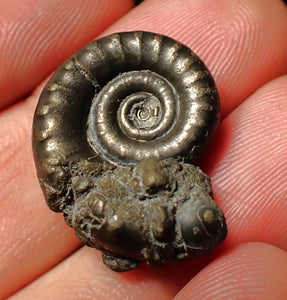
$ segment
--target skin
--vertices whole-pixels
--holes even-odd
[[[85,6],[74,0],[36,0],[30,1],[2,0],[0,4],[1,17],[0,54],[0,183],[0,300],[12,295],[11,299],[245,299],[287,299],[287,193],[286,186],[287,106],[286,102],[287,86],[287,24],[287,6],[280,0],[220,0],[216,1],[200,0],[146,0],[134,10],[132,0],[119,1],[109,0],[85,1]],[[213,141],[200,161],[200,165],[211,177],[216,201],[224,211],[229,231],[226,241],[209,256],[178,262],[172,262],[160,267],[152,268],[142,264],[139,269],[123,274],[114,273],[102,264],[100,252],[81,245],[71,229],[66,226],[61,215],[53,213],[47,208],[36,177],[31,147],[31,129],[33,113],[40,93],[44,85],[42,80],[66,58],[86,43],[101,35],[127,30],[141,30],[154,31],[168,35],[188,45],[202,58],[213,74],[221,96],[221,122]]]

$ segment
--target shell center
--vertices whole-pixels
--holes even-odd
[[[119,125],[123,132],[129,137],[137,139],[145,139],[143,140],[151,139],[161,134],[163,130],[160,130],[160,127],[164,113],[164,108],[162,104],[158,98],[152,94],[147,92],[138,92],[127,96],[122,102],[118,110],[117,117]]]

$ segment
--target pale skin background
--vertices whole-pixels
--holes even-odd
[[[146,0],[134,10],[132,0],[1,0],[0,5],[0,190],[0,300],[16,292],[11,299],[182,299],[287,299],[287,94],[287,6],[280,0]],[[216,200],[225,213],[229,230],[228,238],[215,252],[206,257],[170,263],[162,267],[152,268],[142,264],[139,269],[123,274],[114,273],[102,264],[100,252],[81,245],[71,229],[66,226],[61,215],[51,212],[47,207],[37,181],[31,149],[31,130],[33,113],[45,79],[68,57],[88,42],[102,35],[126,30],[142,30],[153,31],[170,36],[189,46],[202,58],[213,74],[221,96],[221,122],[213,141],[201,160],[200,165],[211,177]]]

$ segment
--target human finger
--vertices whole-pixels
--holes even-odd
[[[168,287],[163,279],[156,272],[156,270],[144,267],[137,271],[137,277],[132,277],[126,276],[124,280],[121,273],[116,273],[107,268],[102,262],[100,253],[93,249],[84,247],[71,256],[47,273],[13,296],[11,299],[64,299],[82,299],[80,300],[89,299],[139,299],[155,299],[164,300],[171,299],[176,292],[175,285],[171,281]]]
[[[272,244],[283,249],[287,250],[287,225],[286,186],[287,170],[286,166],[287,156],[287,121],[286,95],[287,91],[287,76],[283,76],[266,84],[250,97],[222,122],[206,154],[202,160],[202,166],[211,176],[216,201],[223,207],[228,223],[229,232],[226,243],[237,244],[249,241],[259,241]]]
[[[260,299],[264,300],[274,299],[283,300],[287,298],[287,253],[280,249],[270,245],[261,243],[246,243],[238,246],[229,252],[224,254],[220,257],[211,263],[189,282],[176,296],[173,300],[198,299]]]

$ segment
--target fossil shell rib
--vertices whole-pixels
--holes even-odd
[[[209,178],[197,168],[190,165],[202,151],[216,127],[219,114],[219,103],[218,94],[212,77],[202,61],[187,47],[166,36],[145,32],[125,32],[111,35],[89,44],[65,62],[52,77],[42,92],[35,114],[33,128],[33,146],[38,175],[49,207],[55,211],[62,211],[68,224],[74,228],[76,233],[84,243],[102,250],[104,262],[115,271],[123,271],[133,268],[142,260],[152,263],[161,263],[168,259],[206,253],[218,245],[226,236],[226,226],[221,209],[213,202]]]

